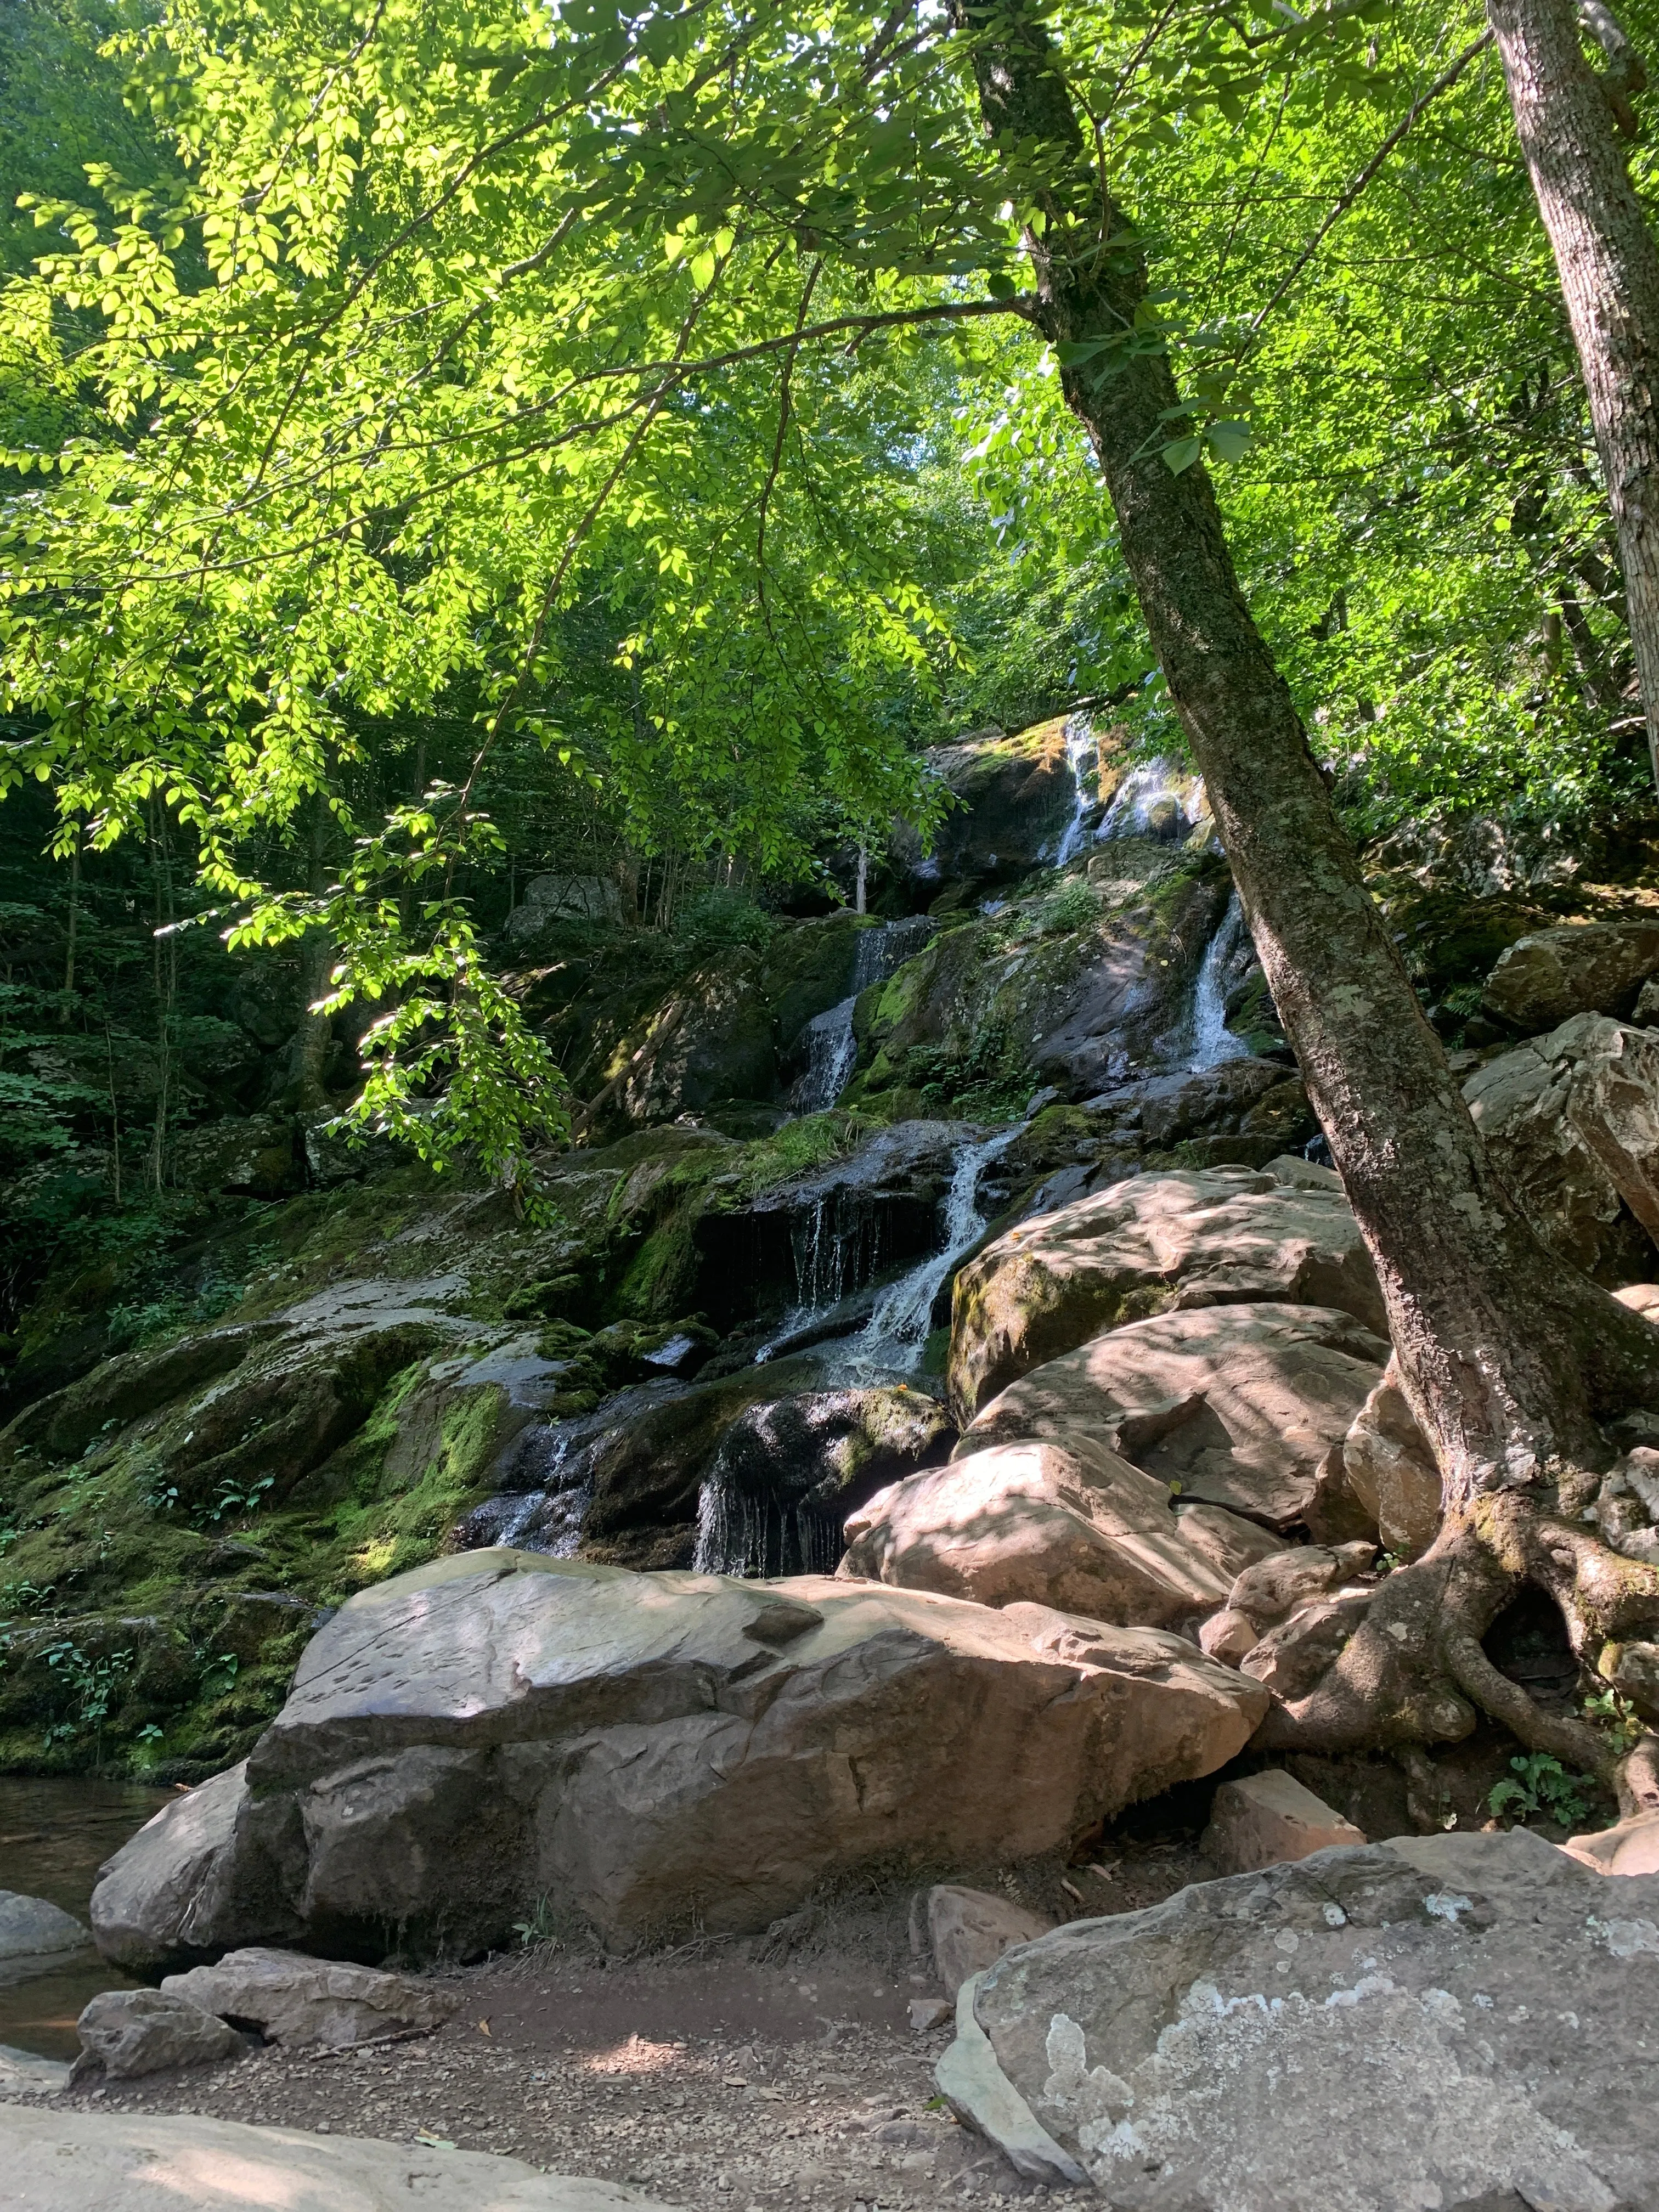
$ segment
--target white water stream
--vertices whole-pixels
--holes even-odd
[[[1224,1006],[1225,973],[1238,947],[1244,927],[1242,903],[1235,889],[1218,928],[1207,946],[1195,981],[1182,1057],[1195,1071],[1214,1067],[1231,1060],[1249,1056],[1249,1048],[1227,1028]]]
[[[801,1115],[827,1110],[836,1103],[853,1074],[858,1054],[853,1019],[858,997],[872,984],[887,980],[902,965],[922,950],[938,927],[930,917],[917,915],[861,931],[855,951],[850,994],[842,1001],[808,1022],[804,1030],[809,1065],[795,1085],[791,1103]]]

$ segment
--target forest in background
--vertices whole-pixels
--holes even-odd
[[[1020,213],[980,153],[942,17],[826,11],[809,26],[714,11],[11,4],[1,17],[3,651],[6,1263],[13,1319],[51,1249],[167,1237],[176,1143],[195,1120],[260,1101],[338,1110],[513,1179],[569,1114],[556,1070],[499,985],[495,931],[538,873],[612,880],[629,921],[714,946],[852,896],[857,848],[883,854],[895,818],[938,819],[928,744],[1089,702],[1147,755],[1184,751],[1056,356],[1014,315]],[[1613,539],[1559,286],[1480,19],[1340,3],[1319,11],[1114,8],[1051,15],[1154,275],[1139,343],[1168,352],[1185,398],[1164,460],[1213,467],[1242,578],[1356,836],[1480,812],[1564,844],[1644,819],[1652,798]],[[292,1038],[292,1004],[333,993],[334,1017]]]

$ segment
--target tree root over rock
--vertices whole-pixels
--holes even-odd
[[[1427,1747],[1467,1738],[1483,1713],[1506,1727],[1527,1750],[1546,1753],[1590,1775],[1617,1794],[1622,1813],[1659,1808],[1659,1735],[1645,1733],[1631,1749],[1587,1720],[1549,1711],[1493,1663],[1482,1642],[1501,1614],[1528,1585],[1543,1592],[1559,1610],[1573,1655],[1590,1674],[1610,1651],[1659,1637],[1659,1569],[1624,1557],[1559,1509],[1594,1494],[1595,1476],[1560,1480],[1550,1510],[1534,1492],[1510,1488],[1482,1494],[1464,1511],[1448,1511],[1434,1545],[1420,1559],[1387,1576],[1334,1656],[1299,1679],[1294,1645],[1282,1642],[1275,1656],[1278,1700],[1255,1740],[1263,1748],[1336,1755],[1360,1750],[1389,1750],[1406,1770],[1413,1819],[1437,1826],[1435,1776]],[[1308,1658],[1325,1657],[1310,1633]]]

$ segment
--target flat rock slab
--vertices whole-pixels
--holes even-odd
[[[0,1961],[36,1957],[47,1958],[91,1944],[90,1930],[50,1900],[0,1889]]]
[[[6,2175],[5,2201],[13,2212],[225,2212],[257,2207],[297,2212],[648,2212],[655,2202],[639,2191],[601,2180],[545,2173],[515,2159],[186,2117],[118,2116],[0,2106],[0,2160]]]
[[[1659,1877],[1611,1883],[1523,1830],[1324,1851],[1297,1863],[1194,1886],[1146,1911],[1073,1924],[1009,1954],[977,1983],[972,2009],[1006,2082],[1037,2128],[1086,2169],[1117,2212],[1414,2212],[1519,2197],[1565,2212],[1652,2212],[1659,2199]]]
[[[113,1956],[142,1967],[187,1942],[202,1952],[260,1944],[418,1957],[501,1942],[541,1898],[609,1931],[757,1929],[797,1905],[823,1878],[873,1863],[1006,1862],[1055,1849],[1127,1802],[1218,1767],[1241,1749],[1267,1711],[1267,1692],[1171,1633],[1109,1626],[1036,1604],[994,1609],[947,1597],[816,1577],[760,1583],[680,1573],[649,1574],[500,1550],[451,1556],[353,1597],[306,1649],[288,1703],[257,1746],[244,1778],[224,1778],[171,1807],[110,1862],[91,1903],[94,1931]],[[223,1785],[210,1823],[194,1802]],[[178,1860],[167,1849],[171,1819],[181,1828]]]
[[[1028,1373],[991,1401],[966,1429],[954,1455],[958,1459],[992,1445],[1033,1437],[1063,1444],[1085,1437],[1119,1453],[1180,1494],[1281,1529],[1304,1520],[1315,1500],[1320,1462],[1346,1432],[1381,1374],[1389,1346],[1350,1315],[1331,1309],[1263,1301],[1172,1312],[1116,1328]]]
[[[68,2062],[46,2059],[10,2045],[0,2045],[0,2099],[27,2093],[55,2094],[68,2087],[71,2069]]]
[[[1165,1308],[1266,1300],[1340,1309],[1382,1334],[1387,1326],[1380,1287],[1352,1210],[1340,1188],[1301,1187],[1280,1179],[1271,1169],[1180,1171],[1134,1177],[1018,1225],[990,1245],[960,1272],[955,1285],[950,1373],[952,1401],[964,1422],[1018,1376],[1116,1326]]]
[[[1597,1874],[1621,1876],[1659,1875],[1659,1810],[1635,1814],[1603,1831],[1589,1832],[1570,1838],[1562,1848],[1588,1868]]]
[[[1212,1864],[1222,1874],[1241,1873],[1305,1858],[1322,1850],[1365,1844],[1364,1833],[1282,1769],[1271,1769],[1219,1785],[1212,1800],[1212,1816],[1200,1846]]]
[[[267,2040],[292,2047],[316,2045],[336,2049],[434,2030],[452,2015],[460,2002],[459,1994],[428,1981],[352,1964],[257,1948],[233,1951],[216,1963],[163,1979],[162,1994],[180,1996],[223,2019],[256,2026]]]

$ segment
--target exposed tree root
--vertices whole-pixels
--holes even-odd
[[[1608,1646],[1659,1638],[1659,1571],[1616,1553],[1589,1528],[1545,1509],[1535,1492],[1516,1489],[1486,1493],[1463,1515],[1449,1515],[1431,1550],[1383,1580],[1358,1626],[1333,1655],[1310,1630],[1304,1674],[1298,1675],[1294,1648],[1279,1655],[1278,1703],[1256,1739],[1263,1747],[1331,1754],[1381,1747],[1392,1753],[1407,1773],[1411,1817],[1422,1827],[1439,1825],[1438,1789],[1427,1747],[1466,1738],[1482,1713],[1506,1727],[1526,1749],[1546,1753],[1617,1792],[1622,1810],[1659,1809],[1659,1736],[1647,1735],[1626,1754],[1609,1733],[1576,1716],[1550,1711],[1492,1662],[1482,1642],[1500,1614],[1528,1585],[1544,1592],[1559,1609],[1572,1652],[1589,1674]],[[1559,1485],[1570,1498],[1594,1494],[1582,1483]]]

